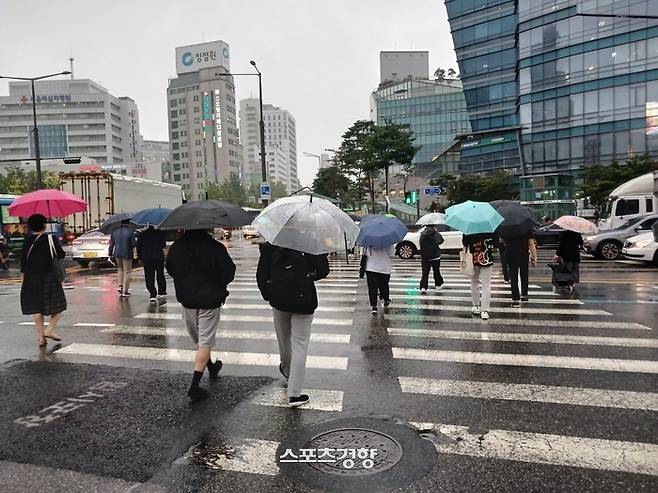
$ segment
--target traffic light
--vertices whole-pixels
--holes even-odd
[[[408,205],[413,205],[417,203],[418,199],[418,192],[417,190],[413,190],[405,193],[405,196],[404,203]]]

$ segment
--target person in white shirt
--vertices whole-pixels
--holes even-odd
[[[391,270],[391,258],[395,252],[395,244],[382,248],[365,247],[362,254],[366,257],[365,270],[367,281],[371,310],[371,314],[377,314],[378,304],[378,299],[383,300],[383,306],[388,307],[391,302],[389,291],[389,285]]]

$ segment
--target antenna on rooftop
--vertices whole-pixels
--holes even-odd
[[[70,67],[70,79],[74,79],[74,57],[72,56],[69,57]]]

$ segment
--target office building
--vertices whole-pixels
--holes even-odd
[[[263,117],[265,130],[266,163],[268,167],[268,180],[280,182],[286,185],[286,189],[291,193],[299,189],[297,161],[296,128],[295,119],[288,111],[266,103],[263,107]],[[260,138],[259,121],[260,117],[259,100],[254,98],[240,100],[240,127],[243,146],[243,164],[242,181],[245,185],[258,184],[262,181],[262,168],[260,154]]]
[[[380,82],[399,82],[412,79],[429,79],[429,52],[425,51],[382,51],[380,54]]]
[[[334,165],[334,163],[333,159],[330,154],[326,153],[322,153],[320,154],[319,165],[319,169],[325,169],[330,167]]]
[[[38,80],[35,85],[40,151],[41,157],[45,159],[54,157],[79,156],[104,166],[110,167],[141,159],[139,124],[139,115],[136,103],[130,97],[116,97],[94,81],[86,79]],[[29,81],[11,81],[9,85],[9,96],[0,96],[0,159],[14,159],[18,161],[34,156],[31,85]]]
[[[171,182],[180,185],[191,200],[204,199],[209,185],[222,183],[232,175],[240,176],[241,162],[233,76],[227,75],[230,71],[229,54],[229,45],[222,40],[176,48],[176,63],[177,77],[168,80],[167,99],[171,159]]]
[[[134,170],[131,172],[129,167],[128,175],[134,176],[157,181],[168,181],[165,177],[165,171],[168,171],[171,164],[171,155],[168,141],[159,141],[143,140],[141,145],[142,155],[142,160],[134,164]]]

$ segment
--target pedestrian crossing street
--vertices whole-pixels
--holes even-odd
[[[608,306],[586,304],[575,298],[560,298],[545,284],[530,284],[530,301],[519,308],[509,306],[509,288],[496,266],[493,278],[491,319],[485,322],[471,316],[470,283],[459,271],[456,259],[443,261],[444,289],[418,293],[419,262],[395,259],[391,283],[392,306],[370,316],[365,281],[358,278],[358,259],[346,264],[343,257],[332,257],[330,277],[317,283],[320,303],[313,326],[304,392],[311,396],[310,404],[294,410],[287,409],[284,384],[276,384],[255,395],[249,405],[278,410],[283,417],[290,413],[315,413],[327,420],[342,415],[388,414],[400,417],[422,431],[437,434],[436,453],[459,457],[512,461],[593,470],[658,476],[658,443],[645,428],[658,410],[658,340],[655,327],[615,315]],[[79,330],[94,330],[98,341],[83,336],[57,351],[58,360],[123,365],[136,361],[146,364],[171,364],[186,371],[195,354],[181,321],[181,308],[171,295],[168,303],[151,309],[142,296],[132,296],[130,318],[97,322],[77,320],[70,325]],[[228,301],[222,312],[216,355],[223,360],[225,374],[278,376],[279,357],[269,307],[261,300],[255,281],[256,249],[246,245],[231,251],[238,268]],[[231,437],[235,457],[218,460],[218,467],[228,471],[268,476],[279,474],[274,451],[283,437],[246,435]],[[370,348],[369,337],[379,337],[383,344]],[[363,367],[387,375],[373,378]],[[134,291],[142,281],[136,273]]]

